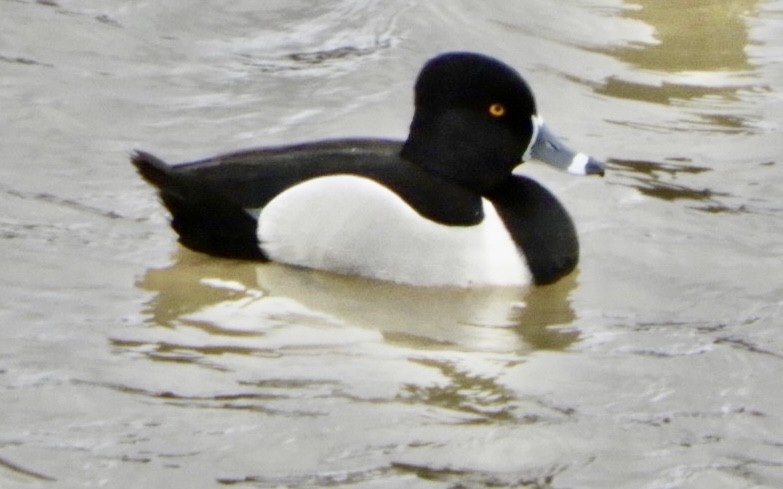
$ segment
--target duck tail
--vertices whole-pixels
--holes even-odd
[[[136,168],[138,172],[147,182],[160,189],[164,188],[166,184],[172,181],[171,171],[172,167],[159,158],[147,152],[136,150],[131,155],[131,162]]]
[[[258,244],[257,233],[257,220],[240,205],[234,202],[227,196],[172,166],[152,154],[142,151],[135,151],[131,156],[131,161],[142,178],[157,189],[162,202],[171,214],[171,226],[178,233],[180,243],[191,249],[216,256],[231,258],[262,260],[266,259]]]

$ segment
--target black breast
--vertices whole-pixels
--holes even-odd
[[[523,251],[536,284],[549,284],[570,273],[577,266],[579,255],[579,247],[576,231],[572,220],[565,209],[551,193],[535,181],[521,176],[512,175],[485,196],[493,203],[517,245]]]

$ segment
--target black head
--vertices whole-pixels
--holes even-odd
[[[403,157],[431,171],[481,193],[485,192],[504,180],[521,161],[534,133],[534,125],[531,117],[537,113],[534,98],[527,84],[515,70],[492,58],[475,53],[457,52],[441,55],[427,62],[418,77],[415,88],[415,113],[403,151]]]

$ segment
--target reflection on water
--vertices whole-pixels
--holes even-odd
[[[613,159],[607,162],[607,170],[624,173],[629,177],[623,184],[634,188],[646,196],[668,201],[686,201],[701,204],[693,209],[714,213],[734,213],[747,211],[742,205],[734,207],[727,205],[724,201],[733,197],[728,193],[715,190],[708,187],[695,188],[676,182],[677,175],[696,175],[711,171],[710,168],[689,164],[691,160],[685,159],[661,163],[649,161]]]
[[[148,270],[138,286],[156,293],[149,305],[153,326],[175,330],[184,327],[197,329],[212,338],[205,343],[192,344],[189,335],[181,336],[182,344],[176,345],[176,336],[164,332],[146,352],[156,358],[184,355],[183,348],[209,354],[224,351],[268,352],[281,345],[263,339],[270,329],[280,325],[332,324],[339,331],[340,325],[377,329],[390,344],[413,348],[454,348],[497,351],[563,350],[579,338],[576,330],[561,330],[552,326],[571,323],[575,317],[568,303],[568,295],[576,285],[575,273],[556,284],[524,291],[514,288],[481,288],[475,289],[417,288],[305,270],[298,270],[275,264],[261,264],[215,259],[180,248],[173,266]],[[115,340],[116,345],[141,347],[133,341]]]
[[[628,8],[623,12],[624,17],[644,22],[655,29],[656,44],[626,47],[614,51],[614,57],[643,69],[667,72],[706,71],[730,71],[739,72],[753,69],[745,50],[749,42],[747,18],[755,14],[760,0],[624,0]]]
[[[449,382],[423,386],[412,382],[405,385],[400,397],[406,401],[476,415],[476,419],[470,421],[483,423],[515,420],[519,422],[533,422],[539,419],[532,413],[527,420],[518,418],[515,414],[517,395],[510,389],[500,383],[496,377],[481,374],[464,369],[452,361],[441,359],[422,359],[414,360],[425,367],[436,368]]]
[[[617,48],[597,49],[633,67],[633,79],[618,75],[611,76],[594,88],[597,93],[613,97],[666,105],[689,102],[706,130],[731,133],[752,131],[759,117],[752,114],[737,114],[735,109],[728,113],[730,106],[751,94],[769,91],[768,87],[759,85],[754,73],[754,67],[747,54],[747,48],[750,44],[748,19],[757,13],[758,0],[727,0],[715,1],[693,0],[626,0],[627,7],[622,14],[624,18],[645,23],[654,29],[655,43],[635,43]]]
[[[741,85],[719,86],[701,85],[697,83],[709,82],[709,80],[699,80],[696,75],[689,77],[688,83],[663,81],[655,85],[625,80],[614,77],[607,79],[601,86],[596,88],[596,92],[608,96],[667,105],[674,100],[690,100],[708,97],[714,97],[718,100],[730,102],[738,100],[738,91],[752,89],[752,85],[746,84]],[[732,131],[745,125],[730,116],[726,116],[726,123],[725,128]],[[719,123],[724,121],[717,119],[714,121]]]
[[[754,157],[751,149],[744,154],[736,149],[748,144],[746,137],[766,134],[769,125],[758,102],[772,92],[747,49],[756,42],[751,37],[751,28],[758,19],[761,2],[757,0],[625,0],[619,16],[638,30],[649,28],[652,37],[647,41],[637,41],[589,50],[606,54],[623,63],[623,68],[596,83],[572,77],[573,81],[590,86],[598,94],[635,103],[638,112],[606,120],[628,130],[635,140],[642,133],[658,141],[659,149],[638,157],[626,155],[609,159],[608,169],[615,180],[635,189],[645,196],[669,202],[683,202],[692,209],[713,214],[745,213],[749,209],[722,181],[709,172],[724,162],[704,158],[705,153],[696,144],[700,137],[715,137],[713,157],[722,153],[743,159]]]
[[[527,355],[540,350],[564,350],[579,339],[568,297],[576,285],[575,273],[554,285],[524,290],[510,288],[454,289],[416,288],[281,266],[217,259],[180,248],[171,267],[148,270],[137,286],[154,293],[145,312],[150,315],[146,328],[132,328],[113,334],[112,345],[118,354],[147,360],[139,368],[166,373],[159,382],[153,374],[123,382],[101,384],[100,387],[175,407],[258,413],[290,419],[317,419],[328,415],[336,401],[352,405],[371,402],[379,409],[403,409],[444,410],[457,424],[482,425],[500,422],[528,425],[567,415],[564,409],[541,399],[529,398],[508,387],[499,373],[526,363]],[[411,468],[395,467],[392,472],[408,473]]]

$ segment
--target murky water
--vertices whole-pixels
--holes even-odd
[[[0,321],[0,487],[135,487],[710,488],[783,488],[783,333],[783,203],[783,141],[783,1],[771,0],[356,1],[132,2],[0,0],[0,37]],[[151,189],[132,173],[127,152],[139,146],[175,162],[246,147],[335,136],[405,136],[409,120],[412,82],[422,62],[436,53],[458,48],[490,53],[521,69],[535,89],[542,115],[573,146],[610,161],[606,179],[578,179],[530,163],[522,170],[552,188],[571,212],[582,236],[582,262],[577,272],[556,285],[532,290],[422,290],[298,270],[215,259],[179,249]]]

